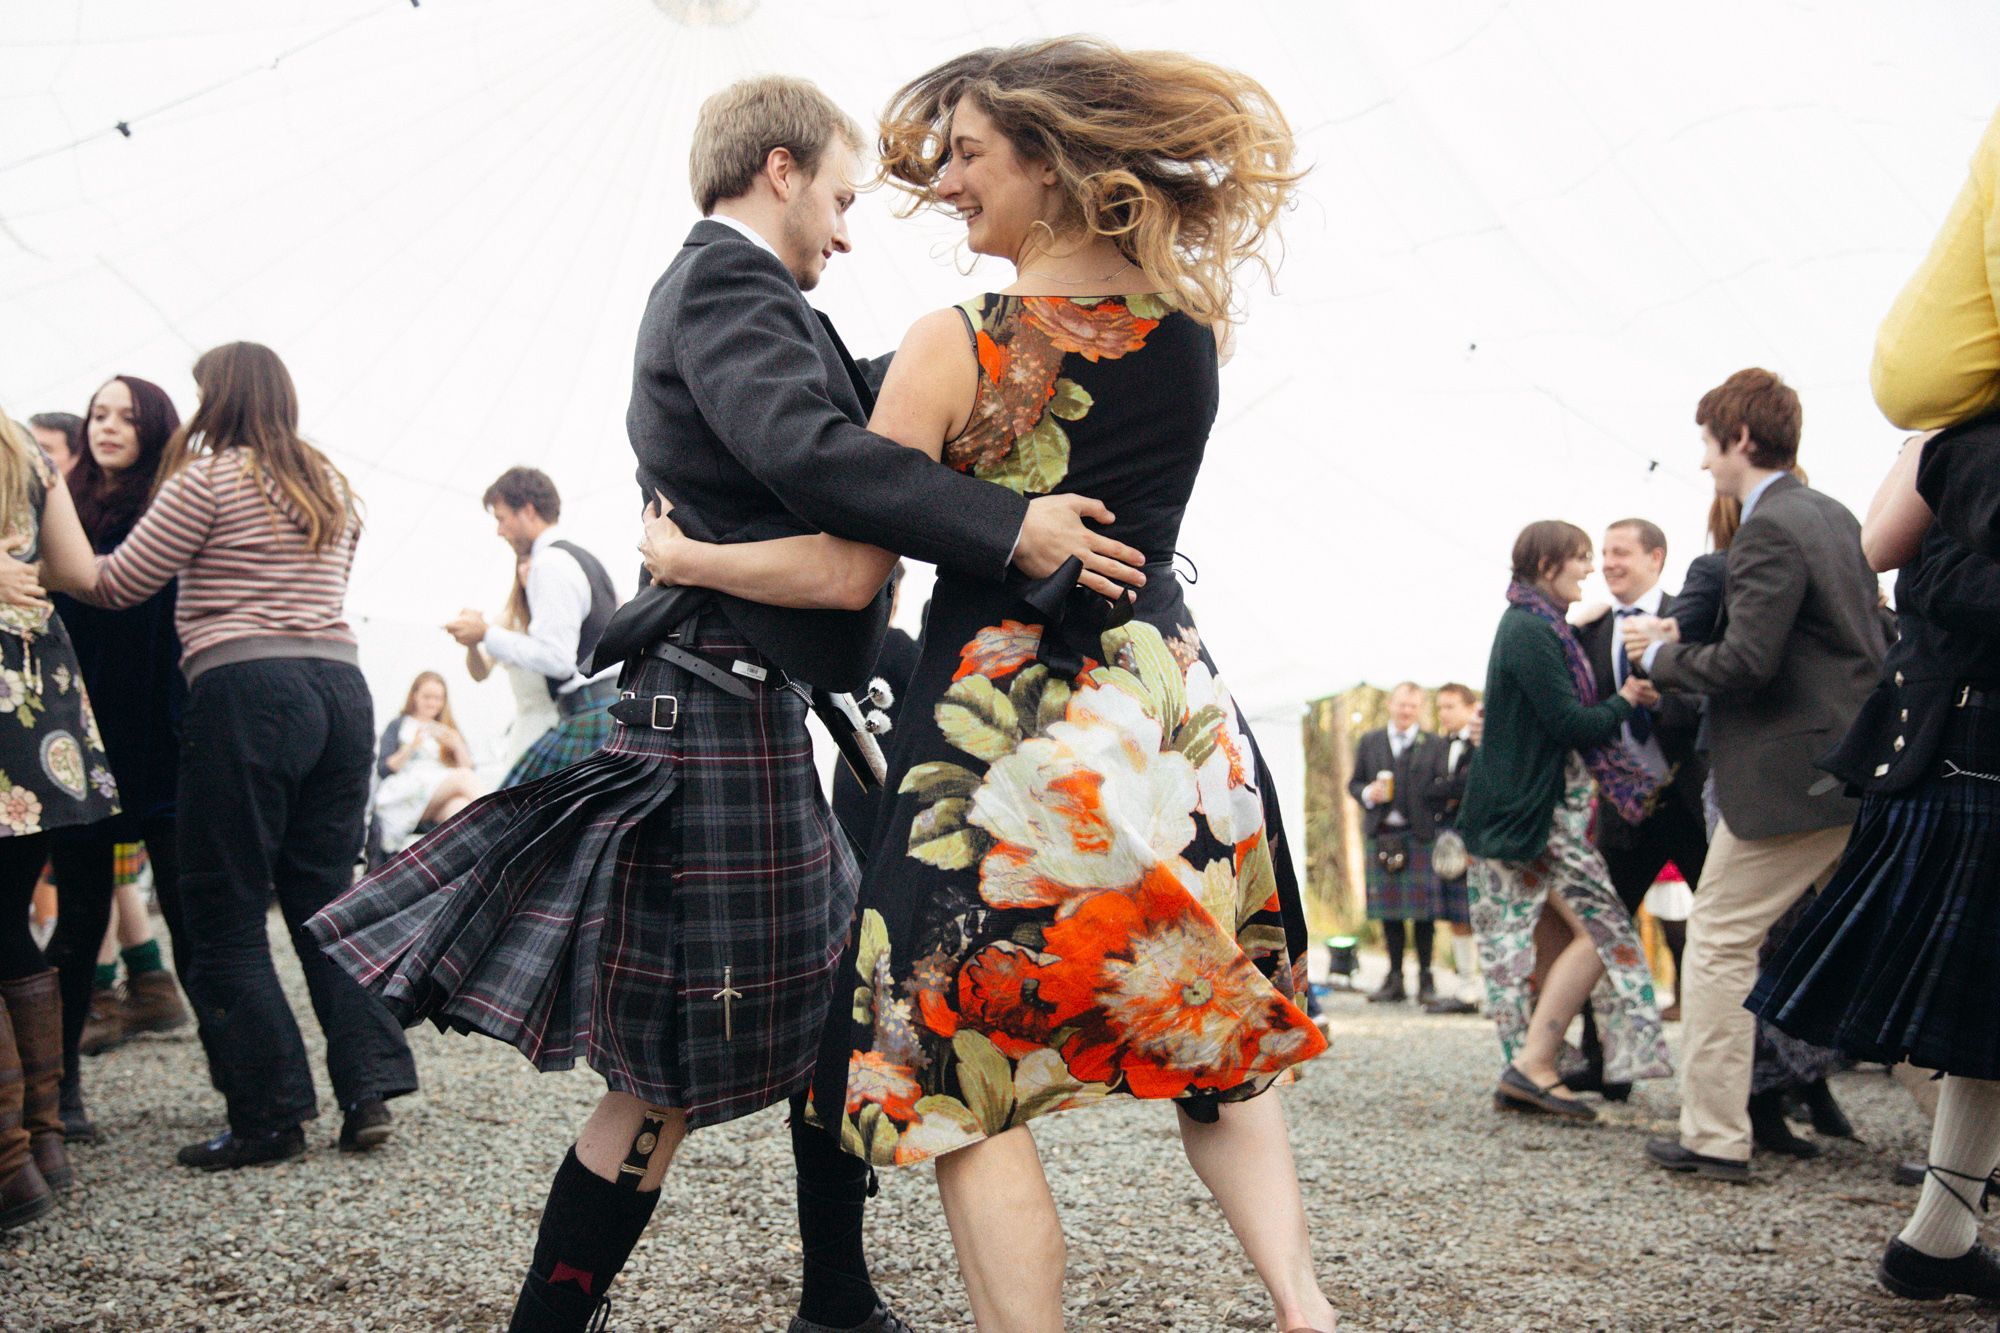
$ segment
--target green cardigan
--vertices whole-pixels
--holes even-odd
[[[1521,862],[1536,859],[1547,847],[1554,808],[1562,801],[1567,756],[1574,750],[1612,740],[1635,710],[1621,695],[1590,706],[1579,700],[1560,639],[1553,628],[1524,609],[1510,606],[1500,620],[1490,658],[1485,690],[1483,739],[1472,761],[1456,826],[1471,854],[1488,859]]]

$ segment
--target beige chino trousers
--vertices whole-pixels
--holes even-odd
[[[1716,829],[1688,920],[1681,1001],[1683,1019],[1681,1144],[1691,1152],[1734,1161],[1748,1161],[1753,1140],[1747,1105],[1752,1080],[1756,1017],[1743,1007],[1758,977],[1758,954],[1768,931],[1810,887],[1823,887],[1840,860],[1851,830],[1848,826],[1755,840],[1735,837],[1724,820]]]

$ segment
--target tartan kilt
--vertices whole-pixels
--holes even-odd
[[[1437,893],[1437,912],[1434,920],[1453,924],[1470,925],[1468,874],[1455,880],[1436,879]],[[1424,854],[1427,860],[1431,851],[1426,847]]]
[[[582,762],[606,744],[612,736],[614,724],[605,708],[599,707],[564,717],[529,746],[504,777],[500,785],[503,789],[519,786]]]
[[[1377,841],[1370,838],[1365,840],[1366,855],[1365,882],[1367,920],[1437,920],[1441,915],[1441,897],[1437,880],[1433,871],[1430,843],[1407,837],[1408,856],[1404,868],[1393,875],[1383,867],[1376,854]]]
[[[788,689],[762,689],[740,700],[663,661],[645,659],[632,686],[641,697],[670,693],[679,699],[678,725],[670,732],[617,726],[603,749],[563,771],[480,799],[313,917],[307,928],[331,958],[410,1025],[427,1019],[442,1029],[482,1033],[513,1045],[541,1070],[568,1069],[580,1054],[613,1088],[683,1112],[695,1127],[755,1112],[806,1088],[859,885],[857,865],[823,798],[805,723],[806,703]],[[713,656],[760,660],[736,632],[720,621],[701,630],[693,646]]]

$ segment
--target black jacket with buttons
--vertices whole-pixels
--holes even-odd
[[[1917,559],[1903,570],[1896,584],[1900,637],[1886,657],[1884,679],[1868,697],[1847,736],[1820,766],[1847,782],[1850,792],[1888,794],[1902,791],[1933,774],[1937,749],[1951,716],[1969,687],[1992,695],[2000,691],[2000,561],[1961,548],[1941,523],[1927,533]]]

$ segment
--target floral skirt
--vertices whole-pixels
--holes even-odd
[[[816,1120],[836,1119],[843,1146],[877,1164],[905,1164],[948,1152],[1054,1112],[1119,1095],[1178,1100],[1194,1118],[1213,1119],[1216,1101],[1251,1097],[1327,1045],[1302,1008],[1304,917],[1265,768],[1169,577],[1147,585],[1134,620],[1086,643],[1079,659],[1051,650],[1041,625],[1003,618],[989,589],[944,580],[899,721],[886,810],[864,873],[858,928],[844,958],[814,1088]]]
[[[1609,1083],[1668,1077],[1673,1073],[1648,967],[1634,922],[1611,886],[1608,869],[1588,836],[1593,785],[1584,764],[1572,754],[1567,769],[1563,801],[1554,809],[1549,843],[1541,856],[1527,863],[1473,858],[1469,879],[1471,922],[1478,936],[1487,989],[1486,1011],[1495,1021],[1504,1059],[1511,1060],[1526,1036],[1534,1003],[1535,929],[1550,893],[1558,894],[1584,924],[1607,970],[1590,996],[1604,1050],[1604,1079]]]

